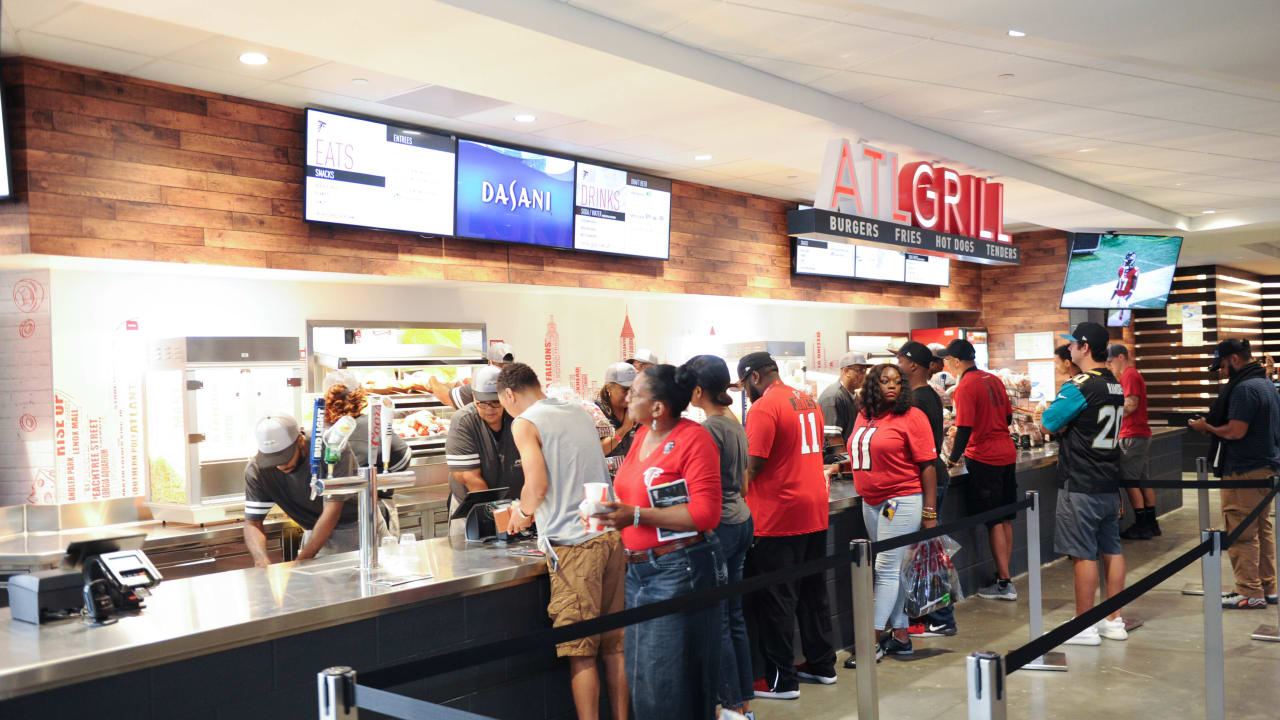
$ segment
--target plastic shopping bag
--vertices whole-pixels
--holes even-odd
[[[921,617],[962,599],[959,578],[951,558],[961,547],[958,542],[945,535],[910,546],[908,550],[901,578],[906,595],[905,610],[908,617]]]

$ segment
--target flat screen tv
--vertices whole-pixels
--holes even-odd
[[[669,256],[672,181],[579,161],[575,172],[574,249],[666,260]]]
[[[470,140],[458,140],[458,155],[456,197],[456,235],[463,238],[519,243],[571,249],[574,243],[575,160]]]
[[[308,108],[306,112],[306,162],[304,212],[306,220],[435,235],[453,235],[454,223],[455,142],[452,136],[397,123]]]
[[[910,284],[932,285],[946,287],[949,283],[949,258],[940,257],[861,245],[855,245],[809,238],[798,238],[793,241],[793,269],[796,274],[903,282]]]
[[[1124,308],[1165,308],[1183,239],[1177,236],[1077,233],[1072,236],[1072,246],[1060,306],[1064,308],[1099,309]]]
[[[1108,309],[1107,314],[1106,326],[1111,327],[1127,327],[1131,324],[1132,318],[1132,311],[1123,309]]]

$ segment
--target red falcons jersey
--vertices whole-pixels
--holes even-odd
[[[1123,297],[1127,297],[1131,295],[1135,288],[1139,273],[1138,269],[1136,265],[1127,267],[1123,266],[1118,270],[1118,280],[1115,295]]]

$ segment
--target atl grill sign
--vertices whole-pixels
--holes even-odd
[[[1003,185],[926,162],[915,162],[899,167],[897,154],[859,143],[855,145],[844,139],[833,139],[828,143],[815,204],[819,209],[906,224],[942,233],[1006,242],[1012,241],[1003,229]]]

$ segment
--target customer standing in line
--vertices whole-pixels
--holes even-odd
[[[1122,453],[1117,442],[1125,395],[1120,384],[1106,366],[1108,331],[1096,322],[1080,323],[1069,337],[1072,359],[1083,371],[1063,385],[1053,403],[1043,412],[1042,426],[1051,433],[1060,433],[1058,473],[1059,490],[1055,514],[1055,551],[1072,558],[1076,617],[1094,607],[1099,584],[1098,556],[1101,552],[1108,597],[1113,597],[1125,587],[1125,560],[1118,530],[1120,500],[1118,492]],[[1118,611],[1068,640],[1066,644],[1099,645],[1103,639],[1127,640],[1125,625]]]
[[[605,503],[607,512],[593,516],[607,528],[619,530],[626,549],[626,607],[631,608],[662,601],[724,584],[725,570],[717,536],[711,532],[722,518],[722,498],[719,451],[711,434],[697,423],[681,417],[698,382],[691,369],[654,364],[639,375],[630,392],[630,410],[642,426],[614,482],[619,501]],[[668,615],[626,627],[626,671],[636,716],[641,720],[711,720],[715,716],[722,647],[721,606],[715,605],[698,610]]]
[[[862,500],[863,517],[871,542],[879,542],[937,525],[936,500],[937,446],[929,420],[923,411],[914,407],[901,371],[897,366],[886,363],[873,367],[865,380],[862,393],[864,401],[848,446],[855,487]],[[905,590],[901,583],[902,564],[907,552],[905,547],[876,554],[874,587],[875,605],[875,627],[879,635],[875,661],[886,655],[911,655],[913,651],[904,610]],[[845,668],[856,668],[857,658],[852,655],[845,663]]]
[[[1012,408],[1003,382],[994,375],[975,366],[976,351],[972,344],[961,338],[948,344],[944,357],[948,372],[957,377],[958,383],[953,395],[957,433],[947,464],[948,469],[956,466],[963,455],[968,476],[966,484],[966,504],[969,515],[981,514],[1018,501],[1015,468],[1017,453],[1009,432],[1012,416]],[[1016,512],[987,522],[989,542],[996,570],[995,581],[979,589],[977,596],[990,599],[1015,601],[1018,595],[1012,583],[1009,566],[1013,542],[1012,522]]]
[[[731,584],[742,580],[745,557],[753,538],[753,521],[743,496],[743,486],[748,454],[748,439],[742,424],[729,408],[734,404],[727,391],[731,383],[728,367],[723,359],[710,355],[699,355],[686,362],[680,369],[697,379],[690,403],[703,411],[707,418],[701,426],[709,432],[719,450],[722,499],[721,520],[715,531],[726,566],[727,582]],[[735,596],[722,603],[722,644],[720,664],[719,697],[722,707],[744,714],[750,713],[749,702],[754,695],[751,650],[740,596]]]
[[[1280,399],[1264,368],[1252,358],[1248,340],[1230,338],[1218,343],[1210,370],[1217,371],[1226,366],[1229,381],[1221,390],[1207,418],[1197,418],[1188,423],[1190,428],[1211,437],[1210,457],[1214,458],[1214,471],[1225,480],[1269,478],[1280,469]],[[1267,603],[1277,603],[1277,577],[1274,521],[1265,510],[1240,536],[1228,551],[1235,578],[1235,590],[1223,597],[1223,607],[1230,609],[1265,609]],[[1267,490],[1251,488],[1224,488],[1219,492],[1227,531],[1234,532],[1253,509],[1267,495]]]
[[[1055,374],[1055,380],[1058,381],[1059,388],[1073,378],[1082,372],[1072,359],[1072,357],[1069,344],[1064,344],[1055,348],[1055,356],[1054,360]]]
[[[537,520],[540,547],[546,556],[551,587],[548,614],[556,628],[624,610],[625,559],[618,533],[587,531],[578,509],[585,496],[585,483],[609,483],[609,475],[600,449],[598,432],[589,413],[581,405],[545,397],[536,372],[520,362],[505,366],[496,380],[500,404],[514,418],[511,429],[524,469],[524,485],[519,499],[513,502],[508,534],[521,533]],[[579,720],[594,720],[598,717],[600,684],[596,658],[603,662],[611,711],[615,720],[625,720],[629,711],[629,696],[623,656],[623,631],[619,629],[557,645],[557,656],[569,658],[571,687]]]
[[[747,554],[744,574],[753,577],[825,557],[829,517],[829,492],[822,461],[822,414],[816,400],[782,383],[776,361],[766,352],[755,352],[741,358],[737,368],[739,380],[752,403],[744,422],[748,439],[747,500],[754,524],[754,541]],[[755,669],[754,696],[789,700],[799,697],[799,679],[830,685],[837,681],[829,602],[824,573],[816,573],[793,582],[773,585],[752,594],[746,600],[753,642],[757,643],[763,664]],[[805,662],[796,666],[793,641],[797,620]]]
[[[624,359],[625,363],[632,365],[638,374],[651,367],[660,363],[656,355],[652,350],[645,348],[640,348]]]
[[[1154,489],[1141,485],[1150,482],[1148,458],[1152,432],[1148,423],[1146,383],[1125,345],[1116,343],[1108,347],[1107,366],[1119,380],[1124,393],[1124,410],[1119,437],[1122,454],[1121,469],[1126,491],[1135,515],[1133,523],[1119,534],[1122,539],[1150,539],[1161,534],[1157,519]]]
[[[625,362],[620,362],[612,365],[606,369],[605,380],[596,403],[614,429],[613,434],[601,440],[601,446],[606,458],[625,458],[632,444],[638,426],[628,411],[628,393],[638,373],[633,365]]]
[[[897,351],[899,369],[910,389],[912,404],[924,413],[928,420],[935,446],[935,506],[924,505],[923,513],[932,513],[936,519],[949,485],[949,474],[939,454],[943,436],[943,408],[941,399],[928,382],[937,359],[928,347],[918,342],[910,341]],[[916,637],[940,637],[957,635],[953,603],[932,612],[909,625],[909,635]]]

